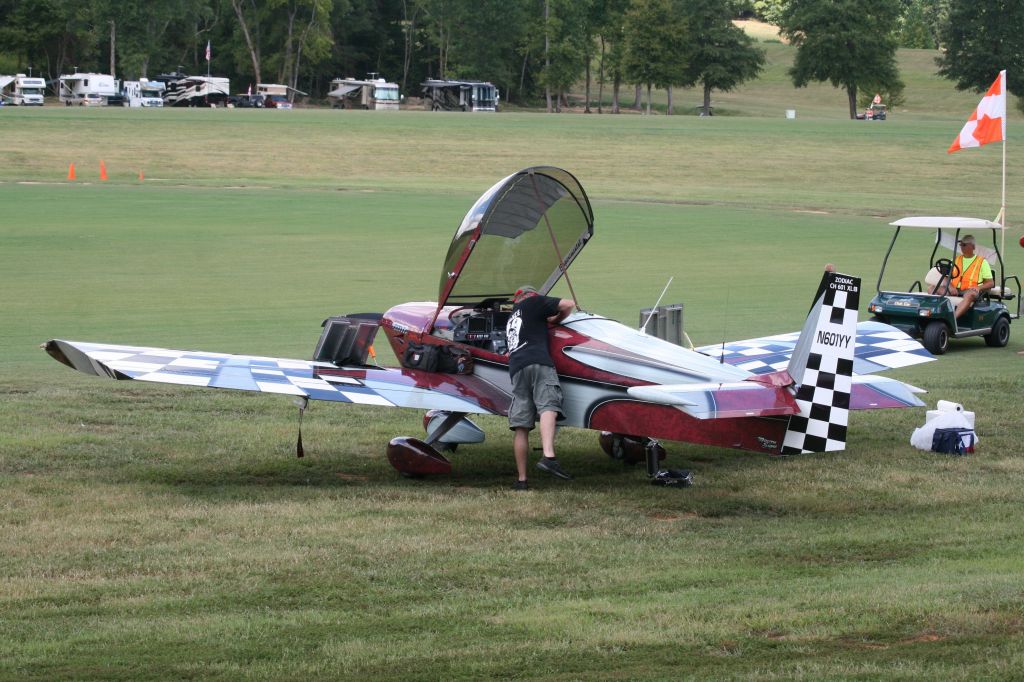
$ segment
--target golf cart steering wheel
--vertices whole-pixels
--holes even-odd
[[[933,266],[939,271],[943,278],[947,277],[951,280],[959,277],[961,273],[955,263],[951,259],[945,258],[941,258],[936,260]]]

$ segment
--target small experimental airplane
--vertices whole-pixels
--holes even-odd
[[[503,178],[479,198],[456,231],[443,266],[438,302],[408,302],[384,312],[327,318],[312,361],[50,339],[43,347],[55,359],[82,372],[110,378],[284,394],[297,397],[301,410],[310,399],[425,410],[426,439],[401,437],[391,440],[386,453],[393,466],[406,475],[449,473],[452,465],[440,450],[483,441],[485,433],[466,417],[472,414],[506,415],[511,401],[505,330],[514,291],[527,283],[546,295],[568,273],[567,269],[593,235],[593,212],[583,188],[571,173],[554,167],[532,167]],[[576,311],[550,331],[550,349],[563,387],[565,426],[598,430],[606,453],[632,462],[646,459],[650,476],[669,483],[683,475],[654,469],[664,453],[656,438],[776,454],[835,451],[845,449],[849,411],[920,406],[916,387],[872,373],[933,360],[922,346],[901,331],[879,322],[857,322],[860,279],[826,270],[802,331],[688,350],[599,315]],[[403,367],[386,369],[366,362],[380,326]]]

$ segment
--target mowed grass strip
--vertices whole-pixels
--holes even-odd
[[[83,185],[63,182],[68,139],[36,136],[35,157],[7,157],[2,174],[0,382],[0,676],[21,679],[86,678],[649,678],[1012,678],[1021,667],[1021,452],[1022,338],[1016,322],[1008,349],[989,349],[978,339],[962,342],[940,361],[890,373],[976,411],[981,444],[974,456],[957,459],[913,450],[907,443],[922,409],[854,414],[846,453],[780,459],[669,442],[669,466],[693,468],[698,486],[682,491],[651,488],[640,467],[625,468],[601,454],[593,432],[566,431],[559,435],[559,455],[578,479],[568,485],[536,476],[530,494],[512,494],[511,440],[502,418],[481,418],[488,442],[457,451],[454,476],[414,482],[399,478],[383,457],[388,438],[422,432],[419,412],[314,404],[302,424],[307,457],[294,458],[297,412],[289,398],[106,381],[81,375],[49,359],[36,345],[55,337],[308,358],[324,317],[435,297],[447,243],[472,200],[500,177],[530,163],[555,163],[578,173],[596,205],[597,237],[570,272],[583,307],[632,323],[674,274],[667,300],[685,302],[686,328],[698,344],[798,329],[825,262],[862,277],[870,293],[891,231],[884,223],[907,212],[994,213],[993,150],[945,158],[949,124],[864,129],[824,120],[788,139],[785,122],[730,119],[685,156],[664,148],[683,128],[669,119],[554,117],[357,116],[325,111],[288,119],[227,118],[244,112],[166,111],[151,117],[142,135],[183,120],[199,155],[169,150],[171,172]],[[43,111],[8,119],[52,132],[74,119],[81,140],[123,139],[132,112]],[[295,141],[293,125],[325,128],[340,121],[383,158],[379,166],[352,166],[329,145]],[[395,137],[404,125],[453,145],[424,161]],[[880,176],[831,158],[858,146],[885,170]],[[897,265],[896,280],[907,284],[924,274],[926,252]],[[104,159],[118,174],[131,155]],[[1016,248],[1005,255],[1012,270],[1024,264]]]

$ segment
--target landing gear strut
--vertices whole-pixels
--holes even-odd
[[[652,485],[685,487],[693,484],[692,474],[689,470],[667,469],[660,469],[658,464],[666,458],[666,451],[657,440],[647,437],[639,437],[602,431],[599,442],[602,448],[611,458],[620,460],[627,464],[635,464],[642,460],[646,462],[647,473]]]

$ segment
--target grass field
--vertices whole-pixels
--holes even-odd
[[[806,95],[768,77],[733,96],[728,117],[480,115],[354,112],[0,110],[0,351],[0,679],[542,678],[547,679],[1018,679],[1024,666],[1024,569],[1022,424],[1024,327],[1015,322],[1009,347],[989,350],[980,339],[959,343],[941,360],[891,374],[976,411],[981,444],[975,456],[957,459],[913,450],[907,443],[924,410],[855,413],[845,453],[780,459],[669,442],[669,465],[693,468],[698,485],[684,491],[657,489],[599,452],[595,433],[566,431],[559,436],[560,457],[578,479],[566,486],[537,476],[531,493],[513,494],[511,441],[502,419],[481,419],[488,442],[458,451],[453,477],[412,482],[398,477],[383,455],[388,438],[420,433],[420,413],[314,404],[302,425],[307,457],[294,458],[297,412],[287,398],[107,382],[71,372],[37,348],[50,337],[299,357],[310,356],[324,317],[434,298],[448,241],[471,202],[497,179],[528,164],[560,164],[578,175],[596,207],[596,237],[572,269],[582,306],[630,322],[676,276],[666,299],[686,303],[686,329],[698,344],[792,330],[800,326],[825,261],[873,286],[895,217],[924,213],[994,216],[999,207],[999,147],[947,156],[945,149],[977,101],[928,76],[924,52],[908,58],[908,108],[885,123],[850,122],[825,99],[785,121],[780,104]],[[1024,184],[1012,145],[1008,188],[1010,224]],[[1019,227],[1007,237],[1007,270],[1024,273]],[[928,251],[896,272],[906,284],[924,274]],[[787,47],[771,43],[770,73],[781,73]],[[103,158],[111,181],[96,179]],[[80,179],[64,180],[72,162]]]

